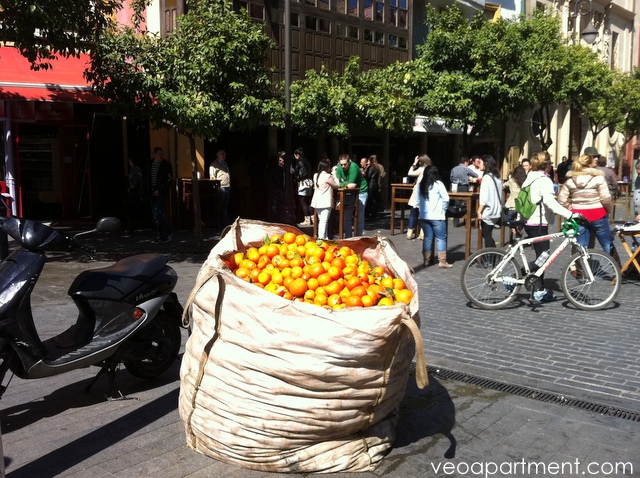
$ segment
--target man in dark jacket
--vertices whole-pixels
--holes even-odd
[[[149,186],[151,211],[156,227],[156,239],[152,242],[161,243],[165,243],[170,241],[172,234],[164,213],[165,205],[173,179],[173,173],[171,164],[164,157],[164,153],[162,148],[156,147],[153,152],[153,159],[149,168],[148,181]]]

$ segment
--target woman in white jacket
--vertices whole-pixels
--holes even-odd
[[[434,165],[425,167],[419,187],[418,201],[419,205],[419,221],[424,234],[423,245],[422,249],[423,253],[424,266],[429,266],[431,260],[433,240],[435,236],[439,265],[440,268],[450,268],[453,266],[447,263],[446,259],[447,249],[447,235],[446,212],[449,201],[449,196],[446,188],[440,179],[438,171]]]
[[[535,155],[531,161],[531,169],[521,187],[530,186],[531,201],[537,204],[535,211],[526,221],[524,229],[528,237],[537,237],[548,234],[548,226],[554,224],[556,214],[568,218],[572,217],[572,212],[561,205],[556,199],[553,182],[550,177],[545,174],[545,169],[550,160],[547,152],[540,152]],[[554,300],[553,292],[544,288],[544,275],[539,286],[533,294],[534,301],[542,302]],[[537,258],[550,247],[549,240],[533,243],[534,250]]]
[[[313,176],[314,190],[311,202],[311,207],[314,208],[318,216],[318,239],[328,240],[328,225],[331,212],[334,206],[334,197],[333,190],[339,188],[338,182],[331,174],[331,164],[329,159],[323,158],[318,162],[317,173]]]
[[[426,166],[432,165],[432,162],[428,155],[425,154],[415,157],[414,161],[407,174],[408,177],[416,178],[415,181],[411,196],[408,201],[408,206],[411,207],[409,216],[407,232],[407,239],[412,240],[415,234],[415,226],[419,216],[418,203],[418,191],[424,170]],[[421,232],[419,239],[423,239],[423,235]]]

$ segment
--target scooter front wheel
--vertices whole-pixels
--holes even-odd
[[[182,338],[178,320],[176,320],[164,311],[160,311],[155,319],[147,326],[139,332],[136,340],[144,342],[149,345],[145,346],[146,351],[140,359],[129,360],[124,363],[125,367],[130,373],[136,377],[144,379],[150,379],[159,376],[168,370],[178,356]]]

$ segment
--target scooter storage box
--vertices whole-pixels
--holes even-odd
[[[377,466],[394,442],[400,402],[404,395],[412,358],[416,355],[416,379],[421,388],[428,384],[419,324],[417,287],[410,268],[397,254],[391,243],[380,237],[346,239],[338,243],[350,247],[372,264],[382,266],[404,281],[415,296],[409,304],[333,310],[302,302],[287,300],[236,277],[221,258],[261,243],[267,235],[301,232],[293,227],[239,219],[212,251],[200,271],[185,310],[193,328],[182,360],[179,411],[185,425],[187,445],[193,449],[221,461],[260,471],[305,473],[309,472],[370,471]]]

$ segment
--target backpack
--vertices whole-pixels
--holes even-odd
[[[532,185],[538,178],[536,178],[533,182],[525,187],[521,187],[520,191],[518,195],[515,200],[515,209],[524,219],[528,219],[534,212],[536,208],[542,201],[542,199],[536,203],[533,202],[531,198],[531,193],[530,189]]]

